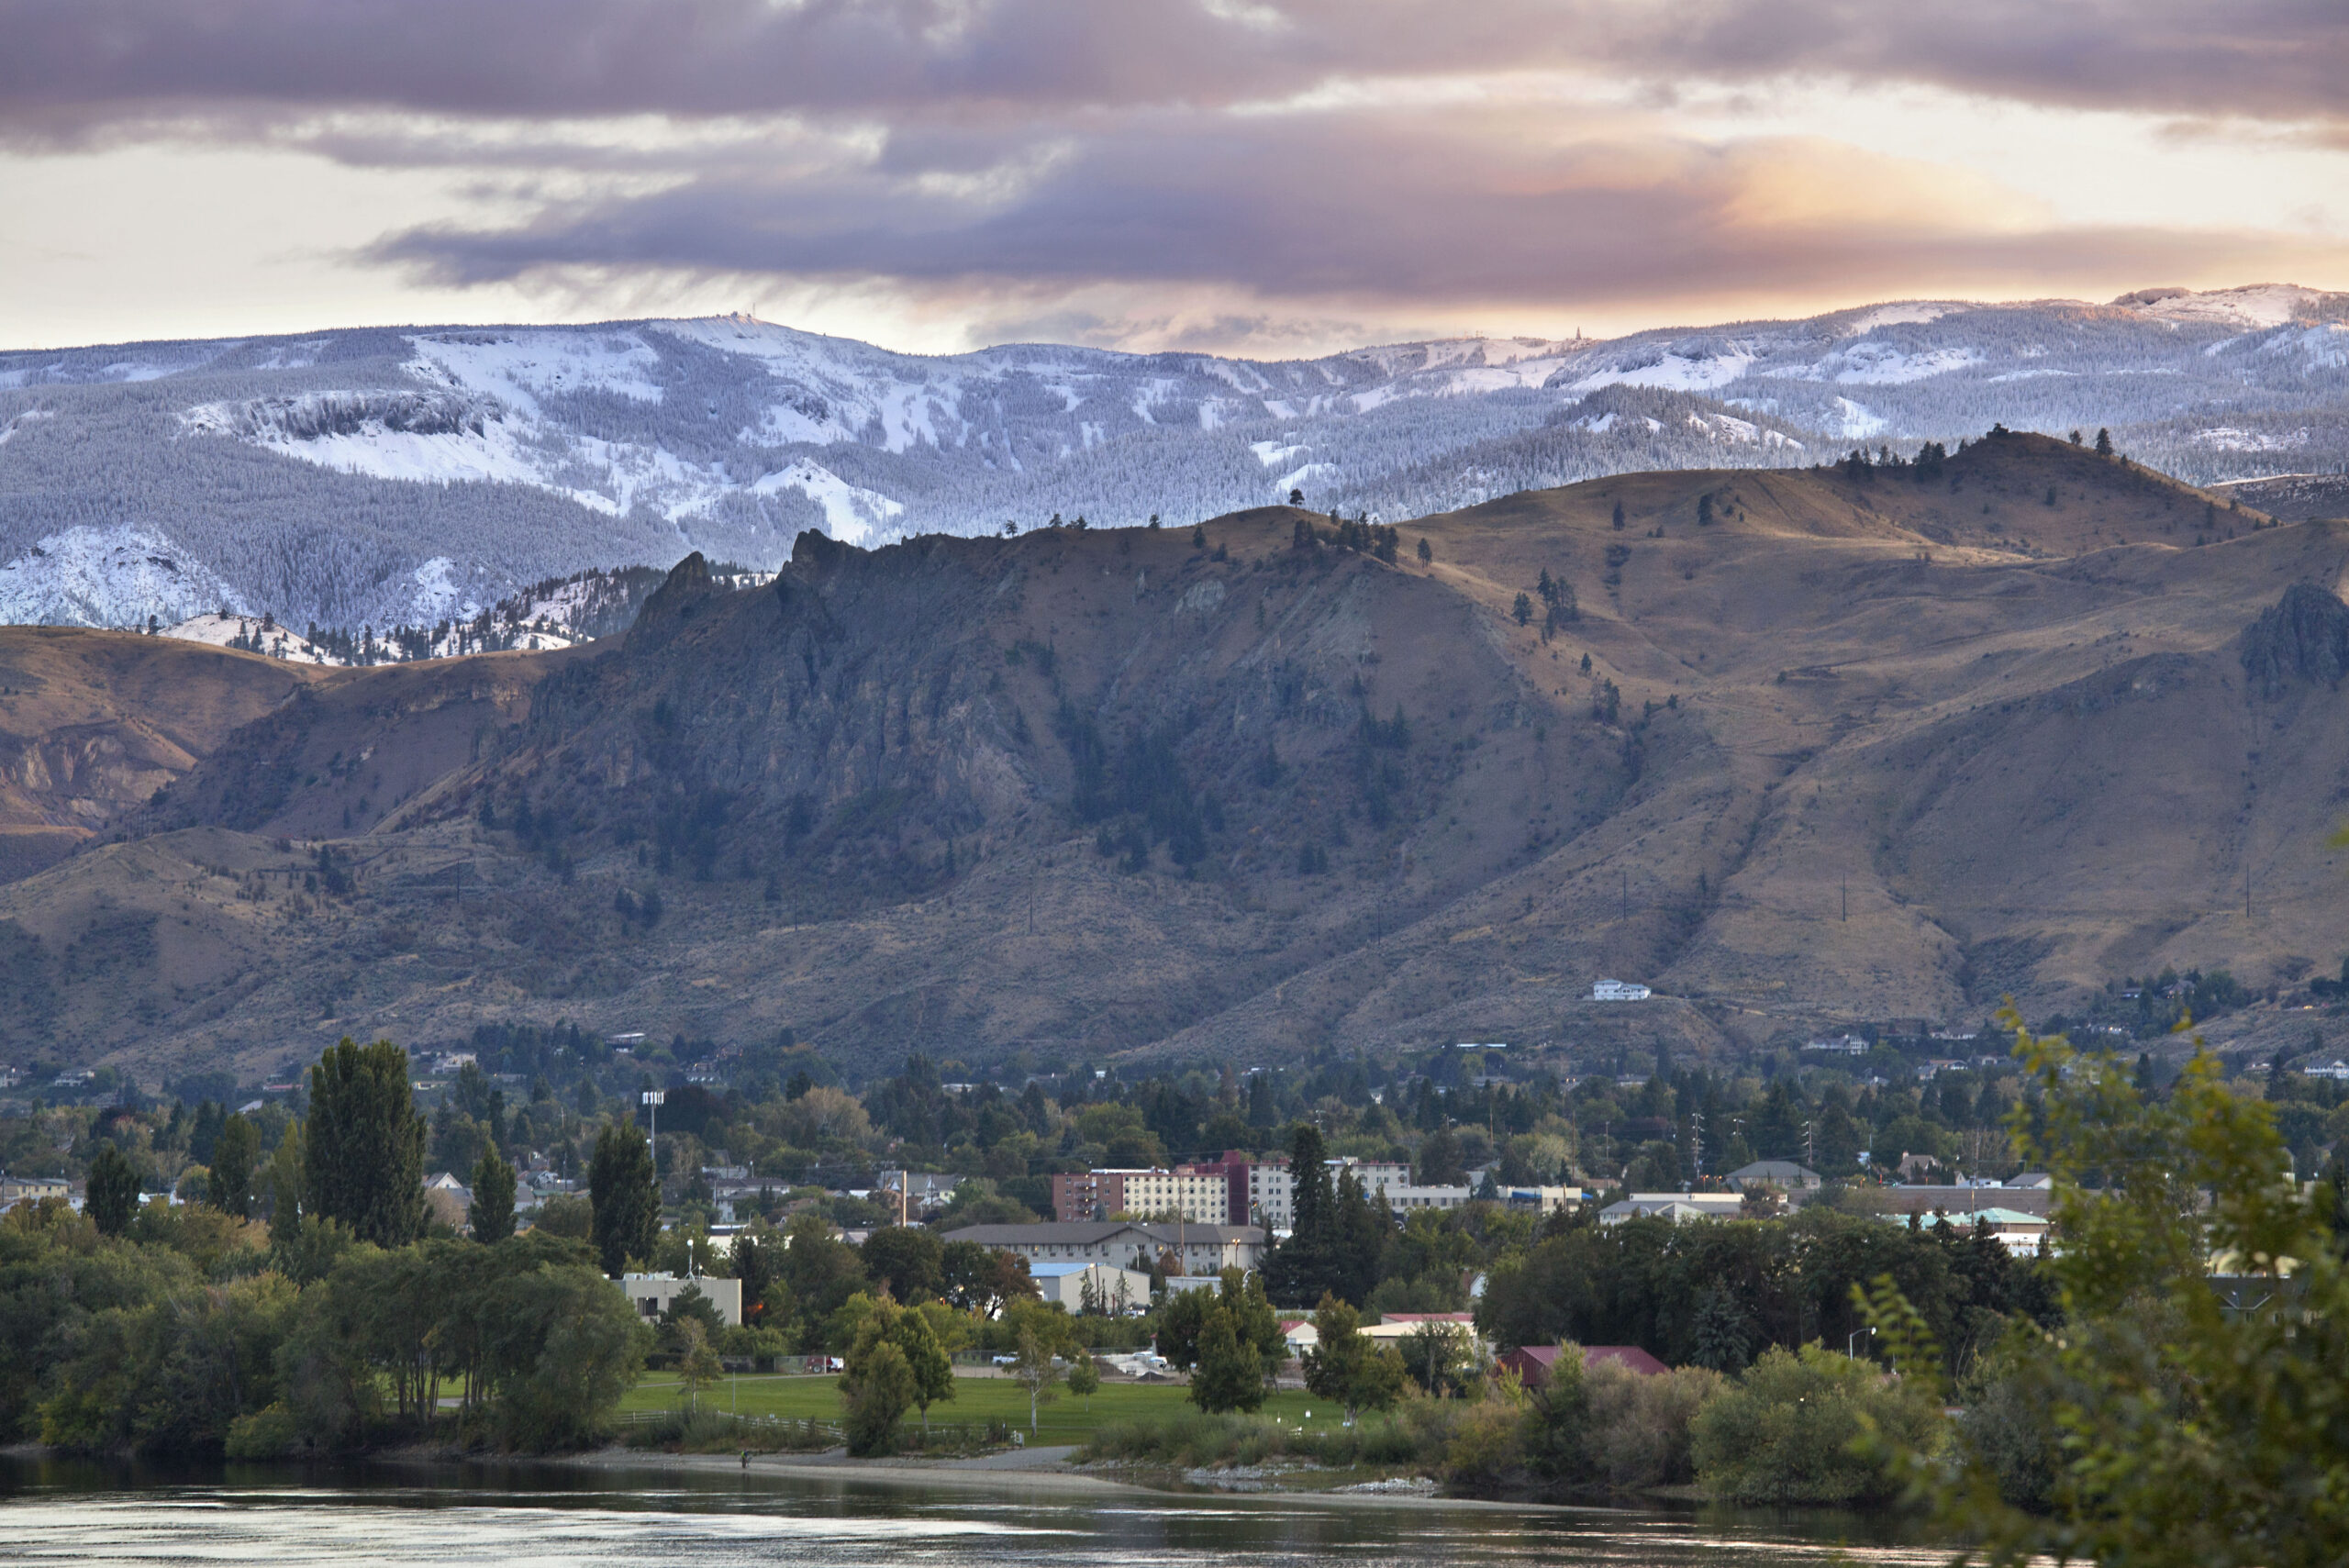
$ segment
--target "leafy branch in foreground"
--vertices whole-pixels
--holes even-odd
[[[2055,1178],[2056,1277],[2067,1315],[2060,1329],[2018,1324],[1965,1392],[1969,1408],[1957,1423],[1954,1468],[1914,1444],[1901,1445],[1912,1485],[1993,1563],[2021,1563],[2043,1554],[2142,1568],[2311,1567],[2340,1562],[2349,1546],[2349,1292],[2341,1238],[2299,1191],[2268,1106],[2231,1094],[2201,1043],[2167,1095],[2148,1095],[2116,1056],[2076,1051],[2063,1037],[2033,1038],[2011,1009],[2002,1015],[2036,1092],[2013,1122],[2020,1148]],[[1879,1281],[1863,1306],[1886,1347],[1909,1377],[1937,1377],[1939,1362],[1919,1318],[1887,1281]]]

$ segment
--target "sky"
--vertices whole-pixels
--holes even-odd
[[[733,311],[923,352],[1030,339],[1280,357],[1442,335],[1568,336],[1795,315],[1894,298],[2109,298],[2138,288],[2286,282],[2349,292],[2349,6],[2339,0],[0,0],[0,348],[422,323],[555,322]]]

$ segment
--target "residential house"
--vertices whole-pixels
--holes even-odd
[[[1635,1002],[1649,999],[1653,993],[1648,985],[1603,977],[1593,984],[1590,1000],[1604,1002]]]

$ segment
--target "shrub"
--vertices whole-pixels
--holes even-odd
[[[1698,1367],[1684,1367],[1666,1373],[1644,1375],[1606,1362],[1585,1373],[1586,1480],[1611,1491],[1633,1491],[1690,1483],[1697,1477],[1692,1452],[1692,1425],[1699,1410],[1729,1384],[1721,1374]]]
[[[1690,1425],[1696,1477],[1713,1496],[1753,1504],[1849,1504],[1888,1500],[1899,1488],[1885,1463],[1858,1451],[1865,1416],[1885,1437],[1909,1449],[1924,1445],[1940,1416],[1932,1402],[1869,1362],[1835,1356],[1814,1342],[1795,1354],[1774,1347],[1738,1381],[1704,1404]]]

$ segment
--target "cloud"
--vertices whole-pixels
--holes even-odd
[[[966,111],[1230,105],[1352,78],[1553,70],[1675,82],[1753,83],[1786,79],[1922,83],[2036,104],[2337,123],[2349,69],[2349,11],[2326,0],[1280,0],[1123,5],[1066,0],[433,0],[370,6],[341,0],[13,0],[0,64],[0,114],[20,139],[133,128],[163,104],[244,117],[363,107],[496,117],[889,113],[952,106]]]
[[[1983,181],[1813,139],[1750,138],[1716,145],[1662,133],[1645,117],[1538,114],[1521,106],[1504,111],[1333,112],[1238,117],[1204,110],[1076,116],[1013,131],[924,125],[864,153],[784,167],[729,152],[659,188],[548,204],[522,222],[420,227],[384,239],[368,255],[446,285],[507,282],[573,269],[887,278],[930,291],[1068,290],[1103,284],[1226,287],[1245,297],[1330,308],[1426,301],[1490,306],[1662,302],[1730,286],[1753,294],[2062,287],[2122,275],[2207,275],[2217,267],[2343,269],[2349,248],[2321,239],[2136,226],[2074,226]]]

